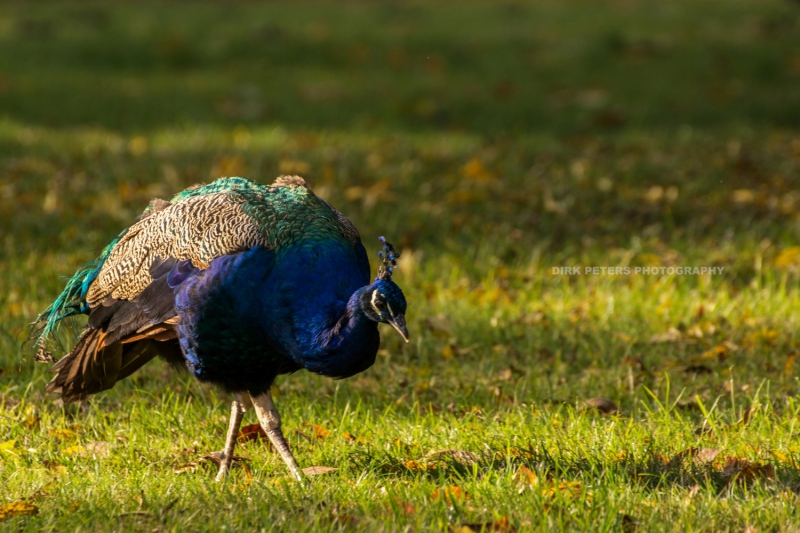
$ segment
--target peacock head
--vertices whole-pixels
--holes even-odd
[[[379,237],[383,245],[383,250],[378,252],[382,264],[379,268],[377,276],[373,284],[366,288],[362,295],[361,308],[367,317],[373,321],[387,323],[396,329],[406,342],[410,342],[405,320],[405,316],[407,304],[402,291],[391,279],[393,273],[393,269],[397,267],[396,260],[400,255],[384,237]]]

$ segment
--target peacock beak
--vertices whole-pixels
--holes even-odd
[[[409,337],[404,315],[400,314],[393,317],[387,322],[396,329],[407,343],[409,342]]]

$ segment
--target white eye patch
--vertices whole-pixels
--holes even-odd
[[[378,308],[376,304],[378,296],[378,291],[377,289],[373,291],[373,292],[371,300],[371,305],[378,315],[382,314],[381,313],[380,309]]]

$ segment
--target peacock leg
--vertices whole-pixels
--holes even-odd
[[[288,444],[285,439],[281,430],[281,419],[272,399],[271,392],[267,391],[266,393],[256,396],[251,396],[254,409],[261,425],[275,448],[288,467],[292,475],[300,482],[303,478],[303,474],[293,456]]]
[[[232,463],[235,445],[244,411],[244,407],[242,402],[242,398],[239,394],[235,394],[232,402],[231,411],[231,416],[225,446],[221,456],[220,467],[216,479],[217,482],[221,481],[226,475]]]

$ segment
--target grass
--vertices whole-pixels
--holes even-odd
[[[542,2],[500,3],[210,3],[0,3],[0,484],[0,531],[412,530],[797,531],[800,486],[797,381],[800,233],[800,7],[788,1]],[[397,277],[409,300],[410,345],[387,328],[375,367],[340,383],[304,372],[280,379],[274,394],[299,463],[339,468],[298,487],[263,441],[242,444],[243,462],[223,485],[213,483],[214,467],[198,459],[222,446],[230,398],[156,362],[80,408],[64,408],[43,392],[49,370],[33,362],[26,326],[62,289],[65,277],[92,258],[155,197],[165,197],[194,183],[225,175],[246,175],[267,183],[280,173],[302,173],[320,194],[354,220],[369,250],[384,233],[404,251]],[[719,275],[560,275],[551,269],[568,266],[724,266]],[[607,415],[586,402],[603,397],[620,408]],[[14,504],[36,506],[38,515],[8,516]]]

